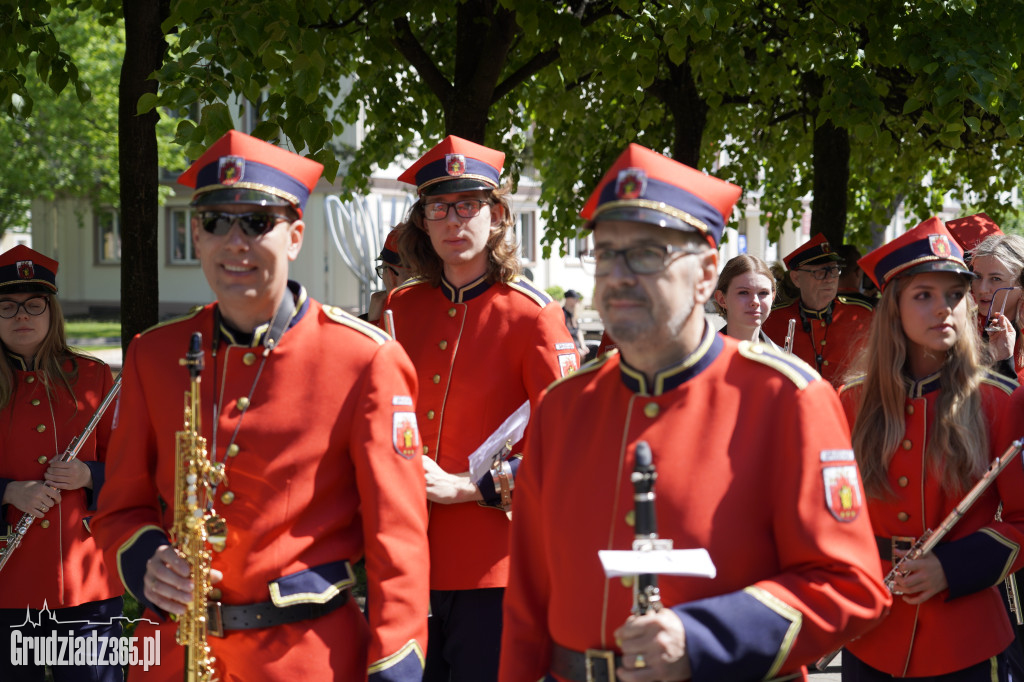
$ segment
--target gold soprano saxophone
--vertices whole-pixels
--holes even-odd
[[[104,414],[120,390],[122,379],[119,373],[112,387],[105,396],[82,433],[75,437],[58,459],[61,462],[67,462],[76,459],[81,449],[99,423]],[[4,568],[34,522],[36,518],[31,514],[25,512],[9,535],[5,547],[0,550],[0,572]]]
[[[183,430],[176,432],[174,521],[171,531],[171,539],[177,551],[189,564],[193,585],[192,598],[184,613],[178,617],[177,643],[185,647],[185,682],[216,682],[215,660],[208,643],[207,611],[212,554],[211,549],[222,549],[226,531],[224,520],[213,511],[211,489],[224,479],[222,468],[210,462],[205,438],[201,436],[200,417],[201,413],[200,388],[204,359],[201,333],[193,333],[187,355],[178,362],[189,370],[190,384],[185,396]]]

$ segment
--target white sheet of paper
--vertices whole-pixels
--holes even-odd
[[[530,417],[530,404],[528,399],[501,424],[468,458],[471,480],[475,482],[480,480],[490,469],[493,455],[503,448],[507,440],[511,440],[513,444],[517,442],[522,438]]]
[[[716,569],[706,549],[636,551],[628,550],[599,550],[598,554],[607,578],[629,575],[648,574],[688,576],[714,578],[716,574]]]

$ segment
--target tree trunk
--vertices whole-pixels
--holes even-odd
[[[827,121],[815,130],[813,142],[813,192],[811,226],[811,235],[822,233],[834,248],[843,243],[846,229],[847,201],[849,179],[850,145],[848,130],[841,128],[836,128],[831,121]]]
[[[670,95],[665,102],[672,113],[674,130],[673,149],[673,159],[695,168],[700,168],[701,146],[703,135],[707,122],[709,107],[701,95],[694,80],[687,60],[678,66],[669,62],[669,71],[672,77]]]
[[[167,46],[160,24],[169,14],[169,0],[147,1],[125,0],[122,5],[125,24],[125,51],[120,80],[119,97],[119,152],[121,241],[121,304],[122,346],[125,351],[133,335],[157,323],[159,298],[157,245],[159,164],[156,134],[158,115],[156,109],[140,116],[136,113],[138,100],[145,92],[157,92],[157,83],[148,76],[162,66]]]

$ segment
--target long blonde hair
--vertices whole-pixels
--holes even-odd
[[[487,241],[488,255],[486,278],[489,283],[509,282],[522,271],[517,254],[518,244],[508,236],[516,220],[508,197],[512,186],[507,185],[490,191],[488,199],[491,204],[500,204],[503,209],[503,217],[500,223],[492,227]],[[444,263],[434,249],[424,223],[424,201],[422,197],[411,207],[407,220],[415,229],[405,229],[399,237],[398,245],[401,258],[416,275],[424,278],[433,286],[439,286],[443,275]]]
[[[47,293],[46,297],[50,315],[49,327],[35,355],[35,368],[42,383],[51,399],[59,386],[63,386],[76,403],[75,396],[72,386],[77,379],[78,371],[77,355],[67,346],[64,317],[56,295]],[[0,409],[6,408],[13,397],[15,389],[14,374],[14,365],[8,356],[6,347],[0,340],[0,346],[3,350],[4,361],[0,363]],[[65,364],[70,360],[70,366],[65,370]]]
[[[854,450],[868,496],[883,498],[892,494],[887,475],[889,464],[905,435],[905,406],[910,380],[906,373],[907,343],[900,316],[899,296],[913,277],[899,277],[885,288],[873,316],[868,342],[862,350],[854,373],[863,376],[862,392],[852,435]],[[952,494],[964,493],[988,466],[988,437],[979,388],[984,372],[980,357],[980,341],[976,325],[968,323],[958,334],[954,346],[948,351],[940,373],[941,389],[927,440],[925,461],[931,474],[940,479],[943,489]]]

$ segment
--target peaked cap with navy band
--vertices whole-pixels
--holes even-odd
[[[842,257],[835,252],[823,234],[819,233],[783,258],[783,262],[788,270],[793,270],[805,265],[813,265],[828,262],[841,261]]]
[[[0,294],[17,293],[40,293],[57,294],[56,275],[58,262],[24,245],[19,244],[0,255]]]
[[[881,291],[896,277],[928,272],[950,272],[970,277],[977,277],[968,268],[964,260],[964,251],[938,217],[932,217],[884,245],[870,252],[857,262]]]
[[[250,204],[265,206],[291,206],[302,216],[304,206],[323,171],[322,164],[236,130],[230,130],[216,142],[177,179],[179,184],[195,188],[191,205]]]
[[[720,244],[724,228],[742,192],[742,188],[699,171],[633,142],[626,148],[603,177],[579,214],[588,222],[585,228],[592,229],[598,220],[624,220],[648,223],[662,227],[701,234],[716,248]]]
[[[378,257],[378,260],[394,266],[402,266],[403,264],[398,249],[398,238],[404,228],[400,225],[392,229],[388,234]]]
[[[425,154],[398,178],[397,180],[416,186],[419,196],[425,196],[468,191],[497,189],[505,157],[504,153],[450,134]]]
[[[965,252],[972,252],[982,241],[991,236],[1004,234],[998,225],[984,212],[945,222],[946,228]]]

